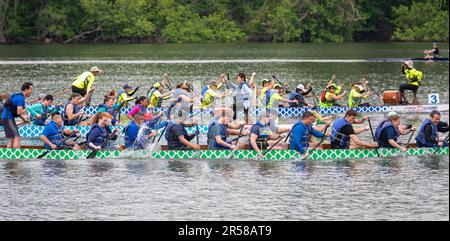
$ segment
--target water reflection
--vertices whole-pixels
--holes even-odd
[[[408,161],[405,157],[401,156],[396,156],[392,157],[387,157],[376,159],[376,161],[375,162],[385,171],[389,173],[394,173],[398,174],[401,170],[401,163],[404,161],[408,162]]]
[[[65,174],[67,170],[67,165],[65,161],[61,160],[45,160],[43,164],[43,173],[48,176],[61,176]]]
[[[279,163],[275,162],[267,161],[268,162],[262,161],[258,161],[260,162],[254,162],[252,165],[253,168],[256,169],[256,173],[262,175],[262,176],[271,175],[275,175],[279,174],[279,167],[280,167]]]
[[[125,165],[128,172],[129,173],[131,174],[142,175],[146,174],[148,171],[148,162],[140,161],[127,161]]]
[[[445,162],[442,156],[430,155],[426,155],[419,159],[419,163],[423,165],[423,167],[433,170],[441,170],[448,169],[448,162]]]
[[[112,168],[113,170],[114,165],[112,162],[98,161],[94,161],[90,163],[89,168],[90,166],[90,171],[96,176],[102,176],[105,174],[109,173]]]
[[[173,172],[177,172],[185,174],[187,174],[189,173],[189,169],[191,165],[185,162],[176,160],[170,160],[172,161],[168,161],[168,169]]]
[[[28,169],[23,167],[22,163],[19,161],[7,161],[4,165],[4,169],[6,173],[6,177],[12,179],[10,180],[16,181],[20,183],[26,183],[31,181],[31,173]]]
[[[208,162],[208,167],[212,170],[219,171],[227,176],[232,177],[235,171],[235,167],[230,163],[224,162],[210,162],[209,164]]]

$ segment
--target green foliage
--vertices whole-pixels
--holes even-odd
[[[431,40],[448,41],[448,0],[274,0],[219,0],[215,1],[203,0],[56,0],[24,1],[0,0],[0,41],[4,42],[5,37],[8,43],[50,40],[57,42],[142,42],[198,43],[213,42],[262,41],[281,42],[345,42],[363,39],[414,41],[427,41]]]
[[[402,5],[393,9],[394,15],[394,19],[393,21],[395,28],[393,36],[395,40],[410,41],[449,41],[449,19],[448,10],[442,10],[442,1],[436,1],[429,0],[422,2],[414,1],[411,6]]]

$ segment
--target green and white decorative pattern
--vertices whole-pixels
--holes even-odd
[[[44,126],[29,125],[24,125],[19,127],[19,133],[21,137],[28,138],[38,138],[41,136],[44,129]],[[90,129],[90,126],[78,126],[77,129],[79,130],[82,137],[86,137],[86,136]],[[208,125],[199,125],[199,132],[202,133],[207,133],[208,129]],[[194,133],[196,129],[194,128],[196,127],[190,127],[188,128],[187,129],[188,133]],[[122,126],[115,126],[112,128],[118,128],[120,132],[122,131],[124,127]],[[64,128],[67,129],[72,130],[76,128],[73,126],[68,126]],[[160,134],[162,133],[163,129],[164,128],[162,128],[158,130]]]
[[[194,151],[190,150],[184,151],[158,151],[154,152],[140,151],[105,151],[97,151],[96,158],[103,159],[126,158],[145,159],[149,158],[162,159],[259,159],[256,151],[244,150],[238,150],[234,151],[226,150],[221,151],[217,150],[212,150]],[[357,159],[376,158],[377,154],[375,149],[357,149],[347,150],[328,149],[324,150],[314,150],[307,159],[310,160],[325,160],[348,159]],[[46,151],[41,149],[14,149],[0,148],[0,159],[34,159]],[[433,153],[437,149],[433,148],[410,148],[405,154],[396,149],[379,149],[379,153],[381,157],[389,157],[406,155],[407,156],[421,156]],[[56,150],[48,153],[45,157],[47,159],[83,159],[92,152],[88,150],[79,151],[67,150]],[[290,160],[302,158],[296,151],[290,150],[272,150],[265,154],[264,160]],[[449,155],[449,147],[444,147],[437,150],[434,155]]]

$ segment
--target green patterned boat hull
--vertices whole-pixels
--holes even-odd
[[[100,159],[112,159],[116,158],[131,159],[146,159],[150,158],[161,159],[249,159],[259,159],[256,151],[242,150],[231,151],[227,150],[220,151],[216,150],[192,151],[167,151],[169,150],[151,152],[143,151],[108,151],[98,151],[95,158]],[[314,150],[307,159],[314,160],[358,159],[376,158],[377,154],[375,149],[356,149],[348,150],[327,149],[323,150]],[[396,149],[379,149],[379,153],[381,157],[389,157],[406,155],[407,156],[420,156],[432,154],[435,155],[449,155],[449,147],[439,148],[434,154],[435,148],[409,148],[405,154]],[[35,159],[47,150],[39,149],[14,149],[0,148],[0,159]],[[47,159],[60,159],[64,160],[77,159],[84,159],[92,152],[85,150],[81,151],[63,150],[56,150],[48,153],[44,158]],[[272,150],[265,154],[265,160],[293,160],[303,158],[296,151],[288,150]]]

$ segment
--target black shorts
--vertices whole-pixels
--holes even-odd
[[[234,103],[232,104],[233,116],[233,120],[236,120],[237,118],[237,107],[236,103]],[[244,114],[247,119],[249,114],[249,109],[247,108],[243,108]]]
[[[83,89],[73,86],[71,86],[72,88],[72,93],[77,93],[81,95],[83,97],[87,94],[87,90]]]
[[[399,87],[399,91],[402,93],[404,93],[405,90],[409,90],[413,91],[414,94],[418,92],[417,91],[419,87],[420,86],[409,84],[401,84]]]
[[[2,119],[1,123],[2,123],[4,130],[6,139],[7,138],[12,139],[18,137],[20,137],[17,125],[14,119]]]

